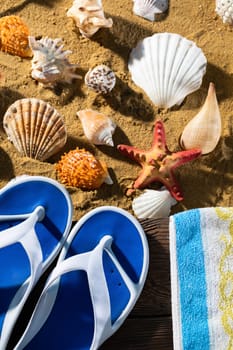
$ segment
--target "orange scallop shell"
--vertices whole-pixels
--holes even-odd
[[[32,52],[29,46],[28,39],[29,33],[29,29],[27,26],[19,16],[12,15],[8,16],[0,17],[0,50],[4,52],[22,57],[32,57]]]
[[[70,151],[62,156],[60,161],[56,165],[56,169],[58,178],[63,184],[76,187],[87,190],[93,190],[98,188],[105,182],[109,184],[112,183],[105,163],[98,160],[88,150],[82,149],[77,148]]]

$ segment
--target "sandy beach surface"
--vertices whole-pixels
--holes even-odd
[[[85,148],[107,164],[114,185],[103,184],[98,190],[86,191],[73,187],[67,187],[72,198],[74,209],[74,220],[78,220],[82,215],[91,209],[103,205],[114,205],[132,212],[132,199],[143,191],[138,189],[134,196],[128,197],[125,193],[127,188],[137,177],[140,170],[140,166],[122,155],[117,149],[118,144],[130,144],[146,150],[150,148],[155,120],[159,119],[164,122],[168,147],[172,152],[180,151],[179,138],[186,123],[194,117],[203,105],[210,81],[215,84],[222,120],[222,138],[214,151],[182,166],[174,172],[184,194],[184,200],[172,207],[172,213],[194,208],[213,206],[233,206],[232,186],[233,182],[233,137],[231,128],[233,127],[233,27],[223,24],[222,20],[215,12],[215,0],[171,0],[168,11],[153,22],[135,15],[132,10],[133,4],[131,0],[103,1],[105,16],[113,20],[112,28],[101,29],[90,39],[82,37],[71,18],[65,14],[72,4],[72,0],[6,0],[1,3],[0,16],[18,15],[27,23],[31,35],[40,38],[45,36],[63,39],[64,49],[71,50],[69,61],[78,65],[77,72],[83,78],[75,80],[71,85],[59,86],[55,89],[44,89],[31,76],[31,59],[23,58],[0,52],[0,71],[1,75],[0,100],[1,127],[0,132],[0,189],[12,178],[23,174],[47,176],[56,180],[55,164],[63,154],[77,147]],[[143,91],[133,83],[128,67],[129,54],[141,39],[162,32],[177,33],[196,43],[203,51],[207,59],[207,69],[200,89],[187,96],[181,106],[176,106],[169,109],[160,109],[154,105]],[[26,97],[34,97],[48,102],[57,109],[64,118],[68,133],[67,143],[60,152],[43,162],[21,156],[7,138],[2,125],[3,116],[9,106],[17,100]],[[76,112],[87,107],[110,116],[118,125],[113,136],[114,147],[92,145],[86,138]],[[106,64],[115,72],[117,79],[115,87],[109,95],[104,96],[91,91],[84,83],[84,77],[87,71],[98,64]],[[149,188],[157,189],[161,187],[161,183],[155,183]],[[227,157],[224,151],[224,145],[228,147]]]

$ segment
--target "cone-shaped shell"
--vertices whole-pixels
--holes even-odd
[[[103,145],[114,146],[113,140],[112,136],[116,128],[116,124],[107,116],[94,110],[88,109],[84,109],[86,110],[81,110],[77,112],[77,114],[81,122],[85,135],[90,142],[96,145]]]
[[[177,34],[171,33],[158,33],[144,39],[132,50],[129,58],[128,67],[131,73],[132,79],[136,85],[143,89],[154,104],[160,107],[169,108],[177,104],[181,104],[185,97],[196,90],[201,86],[203,76],[206,71],[207,60],[201,49],[197,47],[195,43]]]
[[[166,189],[158,191],[156,190],[147,189],[140,195],[133,200],[132,205],[133,210],[135,215],[140,219],[149,218],[159,218],[168,217],[170,213],[171,207],[176,204],[176,200],[171,196],[170,192]]]
[[[87,190],[93,190],[99,188],[104,182],[108,184],[112,184],[112,181],[110,177],[105,163],[100,161],[95,158],[93,154],[84,149],[75,148],[77,149],[72,150],[62,156],[60,161],[56,164],[56,168],[58,179],[64,184],[70,186],[76,187]]]
[[[6,52],[10,54],[15,55],[22,57],[32,57],[32,52],[29,46],[28,39],[29,33],[29,29],[22,19],[20,17],[13,15],[9,16],[5,16],[0,19],[0,50]]]
[[[65,145],[67,137],[66,129],[61,115],[47,102],[34,98],[27,98],[18,100],[11,105],[6,112],[3,118],[3,126],[9,139],[14,145],[21,155],[30,157],[41,161],[45,160],[57,152]]]
[[[220,114],[218,103],[216,96],[215,87],[213,83],[210,83],[207,96],[203,106],[199,112],[185,127],[180,138],[181,147],[187,150],[194,148],[198,148],[202,150],[202,154],[206,154],[212,152],[215,148],[220,140],[222,129],[221,115]]]

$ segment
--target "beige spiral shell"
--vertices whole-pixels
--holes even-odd
[[[26,98],[18,100],[11,105],[6,112],[3,118],[3,127],[9,139],[14,145],[21,155],[43,161],[47,159],[52,155],[58,152],[66,143],[67,135],[65,125],[61,116],[48,102],[34,98]]]
[[[222,126],[221,117],[220,113],[214,84],[210,82],[207,96],[205,102],[200,110],[195,117],[191,119],[184,129],[180,138],[181,147],[187,150],[193,148],[197,148],[201,149],[203,155],[213,151],[217,145],[220,139],[222,130]]]
[[[116,124],[107,116],[94,110],[90,109],[84,109],[86,110],[81,110],[77,112],[77,114],[81,122],[85,135],[90,142],[96,145],[103,145],[114,146],[112,136],[116,128]]]

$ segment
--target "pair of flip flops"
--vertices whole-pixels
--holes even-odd
[[[68,193],[63,186],[54,180],[40,176],[23,176],[10,181],[0,192],[0,349],[5,350],[17,320],[28,298],[39,279],[58,255],[58,261],[49,276],[26,328],[14,349],[40,349],[44,348],[65,350],[72,349],[96,349],[121,326],[134,306],[143,288],[148,270],[149,255],[147,241],[142,228],[136,219],[125,210],[111,206],[104,206],[92,210],[82,217],[72,228],[72,204]]]

